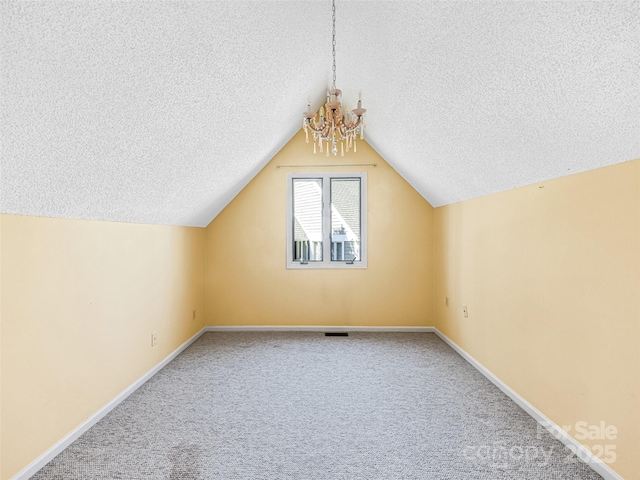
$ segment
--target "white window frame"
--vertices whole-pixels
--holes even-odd
[[[338,173],[325,172],[321,173],[287,173],[286,245],[286,269],[364,269],[368,268],[367,227],[367,177],[366,172],[344,172]],[[304,263],[293,260],[293,244],[294,230],[293,207],[293,179],[322,179],[323,197],[323,261],[311,261]],[[353,261],[347,260],[331,260],[331,209],[330,205],[331,191],[331,179],[351,179],[360,179],[360,260]]]

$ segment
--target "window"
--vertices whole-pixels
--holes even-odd
[[[326,173],[310,174],[299,173],[287,175],[287,268],[293,269],[316,268],[367,268],[366,223],[366,173]]]

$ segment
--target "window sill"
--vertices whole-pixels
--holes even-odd
[[[363,261],[359,261],[352,264],[349,264],[345,262],[333,262],[329,263],[319,262],[311,262],[304,264],[299,263],[301,262],[290,262],[285,266],[289,270],[306,270],[329,269],[368,269],[367,263]]]

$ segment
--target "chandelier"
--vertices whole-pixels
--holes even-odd
[[[318,148],[322,153],[325,148],[328,157],[330,148],[333,155],[337,155],[339,142],[342,156],[352,148],[356,153],[356,136],[360,133],[360,139],[364,139],[364,115],[367,110],[362,108],[361,92],[360,91],[357,107],[351,111],[347,108],[343,109],[341,96],[342,92],[336,88],[336,57],[335,0],[332,0],[333,35],[332,42],[333,66],[333,79],[332,86],[327,92],[325,105],[317,112],[311,110],[310,100],[308,100],[307,111],[303,113],[304,118],[303,125],[307,143],[309,143],[309,131],[312,132],[315,154]]]

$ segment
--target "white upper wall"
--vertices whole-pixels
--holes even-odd
[[[205,227],[301,126],[308,95],[318,108],[331,78],[331,1],[133,1],[125,2],[3,1],[0,45],[2,140],[0,211],[7,213]],[[351,106],[361,89],[367,114],[367,141],[434,206],[446,204],[640,157],[640,2],[406,1],[353,2],[337,0],[337,84]]]

